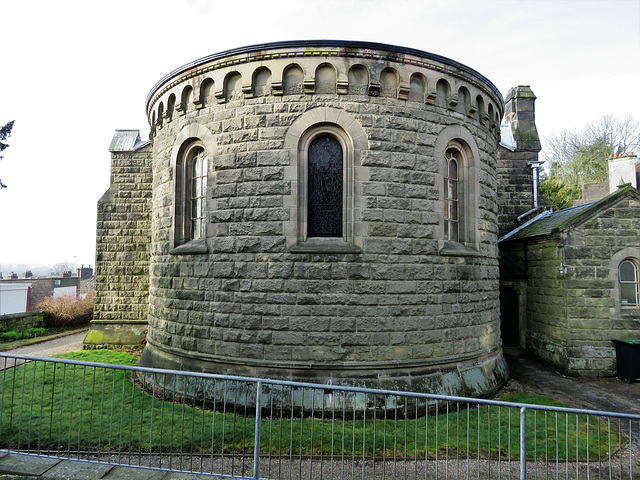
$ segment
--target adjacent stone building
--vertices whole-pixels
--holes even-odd
[[[503,304],[503,330],[516,332],[515,343],[526,347],[567,374],[585,376],[601,376],[614,375],[616,371],[616,354],[613,339],[638,337],[640,333],[640,311],[638,277],[640,253],[640,200],[636,182],[636,156],[624,156],[629,172],[619,187],[610,184],[614,191],[605,197],[556,212],[546,211],[499,239],[502,257],[501,281]],[[619,158],[614,158],[609,170],[619,179]]]

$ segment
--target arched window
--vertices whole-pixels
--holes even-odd
[[[623,306],[639,306],[639,292],[638,269],[636,262],[630,259],[625,259],[619,264],[618,271],[618,276],[620,292],[621,304]]]
[[[356,187],[368,174],[368,167],[359,165],[361,152],[368,150],[368,139],[360,123],[346,111],[325,107],[318,107],[307,111],[294,121],[285,135],[285,149],[291,154],[292,194],[287,200],[293,205],[291,221],[283,224],[289,251],[293,253],[333,253],[356,254],[362,251],[364,224],[360,221],[359,213],[364,207],[361,195],[355,195]]]
[[[445,240],[454,241],[459,241],[459,225],[460,221],[459,214],[459,173],[462,166],[462,156],[460,151],[455,148],[446,148],[444,162],[444,228]]]
[[[182,245],[194,240],[204,240],[206,236],[207,188],[208,156],[203,146],[198,143],[192,143],[184,148],[178,160],[176,184],[176,226],[175,247]]]
[[[308,148],[308,183],[307,218],[307,237],[342,237],[343,231],[343,151],[341,145],[335,137],[328,135],[323,135],[313,139]]]
[[[206,204],[207,178],[208,158],[203,148],[195,149],[189,162],[190,176],[190,185],[189,192],[190,198],[189,217],[191,222],[189,240],[206,238]]]
[[[479,205],[478,184],[476,176],[475,159],[479,158],[478,149],[474,136],[465,128],[460,126],[448,126],[437,137],[434,149],[435,158],[439,158],[439,173],[438,182],[440,187],[439,202],[436,207],[441,217],[438,233],[440,240],[440,247],[439,251],[440,255],[463,256],[480,256],[479,250],[477,221],[481,216],[481,209]]]

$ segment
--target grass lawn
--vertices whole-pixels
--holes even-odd
[[[166,401],[144,391],[134,383],[130,372],[48,363],[30,364],[0,372],[0,447],[61,451],[176,452],[198,452],[206,454],[251,452],[254,444],[255,418],[227,407],[226,411],[212,411],[190,401],[185,404]],[[414,406],[406,407],[399,396],[398,404],[393,409],[381,410],[364,418],[346,413],[345,419],[331,417],[331,413],[287,419],[291,411],[276,411],[273,416],[263,418],[261,428],[261,452],[276,455],[308,456],[313,455],[419,459],[450,458],[519,458],[519,408],[477,406],[473,404],[443,404],[431,407],[426,415],[411,416]],[[580,459],[603,460],[620,448],[627,438],[619,431],[616,423],[575,414],[535,412],[529,409],[527,419],[527,448],[532,458],[562,461]],[[60,357],[96,362],[135,365],[139,358],[127,353],[108,350],[91,350],[66,354]],[[549,398],[519,392],[506,395],[504,401],[564,406]]]

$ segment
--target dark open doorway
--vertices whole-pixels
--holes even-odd
[[[519,295],[516,289],[512,287],[500,287],[500,304],[501,326],[501,334],[504,347],[508,347],[519,346]]]

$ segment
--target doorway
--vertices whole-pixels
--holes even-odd
[[[500,287],[500,306],[501,328],[501,332],[503,347],[512,347],[520,345],[519,336],[520,331],[519,318],[519,295],[517,290],[513,287]]]

